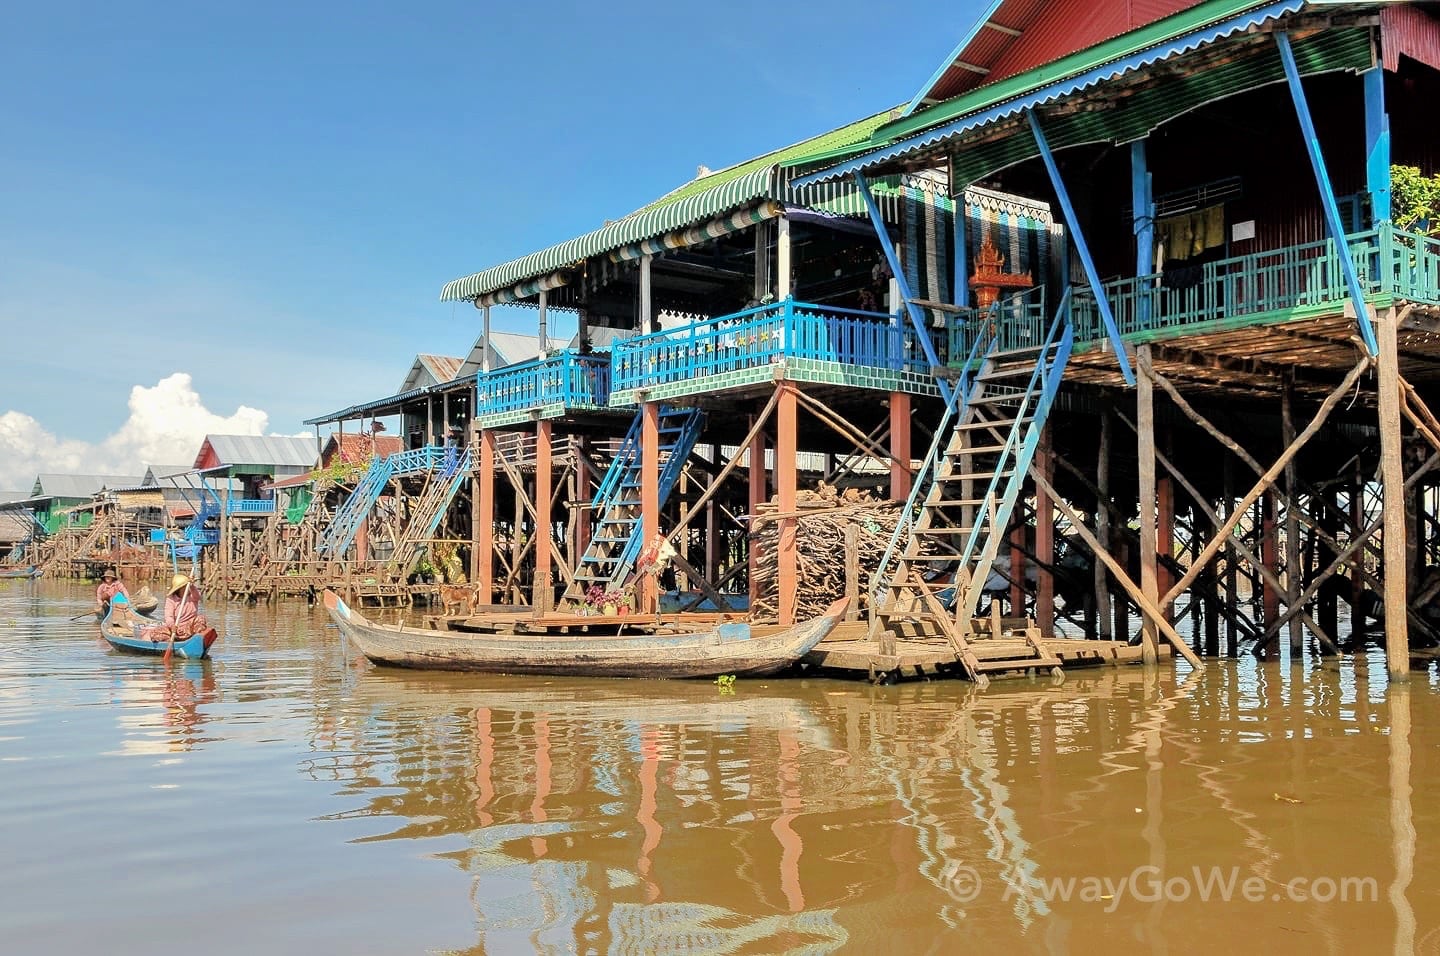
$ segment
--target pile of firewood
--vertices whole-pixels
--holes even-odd
[[[801,620],[819,614],[833,602],[847,595],[847,528],[853,526],[856,557],[848,566],[858,569],[859,581],[848,593],[858,593],[862,615],[867,604],[871,573],[879,566],[904,506],[859,489],[839,490],[822,482],[816,490],[799,490],[795,512],[781,515],[776,499],[758,507],[751,517],[750,542],[756,557],[753,615],[758,618],[775,617],[778,612],[778,542],[782,518],[795,517],[798,587],[796,617]]]

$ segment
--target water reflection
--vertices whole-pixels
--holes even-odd
[[[115,670],[110,702],[116,709],[116,722],[124,731],[117,750],[111,753],[130,755],[188,752],[209,739],[200,731],[207,719],[206,705],[214,704],[218,698],[216,678],[211,664],[205,660],[174,663],[168,667],[147,659],[127,662]]]
[[[377,824],[368,841],[460,836],[466,850],[441,854],[469,874],[479,946],[609,951],[691,944],[702,950],[826,951],[842,943],[925,949],[952,934],[970,945],[1027,940],[1038,951],[1098,941],[1155,951],[1184,950],[1197,926],[1226,935],[1225,906],[1246,906],[1251,928],[1234,939],[1254,943],[1254,919],[1281,941],[1295,934],[1330,949],[1372,939],[1376,918],[1396,927],[1398,947],[1413,943],[1415,826],[1410,808],[1407,697],[1376,701],[1368,679],[1321,668],[1243,672],[1232,666],[1186,680],[1136,670],[1078,675],[1061,687],[997,683],[986,693],[953,682],[881,688],[834,682],[771,682],[722,697],[712,685],[486,679],[376,672],[353,674],[343,693],[349,725],[316,750],[343,749],[356,761],[349,774],[318,752],[311,772],[343,781],[364,803],[342,814]],[[1389,901],[1222,903],[1171,894],[1155,901],[1056,899],[1057,881],[1124,877],[1137,869],[1194,880],[1210,866],[1278,892],[1296,878],[1374,877],[1390,887]],[[1356,828],[1372,831],[1388,792],[1393,833],[1353,839]],[[1437,913],[1428,890],[1423,909]]]

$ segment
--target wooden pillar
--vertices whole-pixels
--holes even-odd
[[[647,547],[660,533],[659,497],[659,464],[660,444],[659,421],[659,403],[648,401],[642,404],[641,509],[642,549]],[[638,610],[644,613],[655,613],[658,609],[658,596],[655,575],[646,573],[639,576],[638,587],[639,597]]]
[[[757,431],[749,446],[748,453],[749,462],[748,475],[748,514],[752,516],[758,513],[758,507],[767,500],[767,491],[764,429]],[[751,607],[756,599],[755,581],[755,572],[757,565],[756,541],[751,537],[748,544],[747,552],[748,556]],[[752,429],[755,424],[755,416],[751,416],[750,423]]]
[[[1300,529],[1298,509],[1299,495],[1296,460],[1292,458],[1285,464],[1284,475],[1286,493],[1285,518],[1285,574],[1286,610],[1292,609],[1297,602],[1303,587],[1303,573],[1300,550]],[[1281,394],[1282,446],[1288,448],[1295,441],[1296,433],[1293,419],[1294,383],[1293,371],[1287,369],[1284,374]],[[1303,632],[1299,615],[1290,618],[1288,625],[1290,660],[1292,664],[1299,664],[1303,656]]]
[[[538,295],[538,348],[542,357],[548,349],[548,322],[547,315],[548,295],[546,291],[541,290]]]
[[[535,566],[532,588],[532,605],[542,612],[552,610],[554,602],[552,567],[552,518],[551,509],[553,474],[552,455],[553,422],[549,420],[542,420],[537,423],[536,433],[535,498],[536,521],[534,554]]]
[[[1132,231],[1135,238],[1136,256],[1136,277],[1145,276],[1154,273],[1154,213],[1152,175],[1148,170],[1146,146],[1147,140],[1141,139],[1131,142],[1132,218]],[[1142,328],[1150,324],[1150,298],[1141,294],[1137,301],[1137,317]]]
[[[908,498],[911,490],[911,420],[912,408],[910,394],[901,392],[891,392],[889,399],[890,427],[890,499],[904,503]]]
[[[1377,227],[1380,223],[1391,219],[1391,156],[1389,118],[1385,108],[1384,85],[1384,69],[1378,65],[1361,74],[1364,83],[1366,166],[1367,189],[1371,200],[1371,228]]]
[[[1054,510],[1053,503],[1046,492],[1037,488],[1036,501],[1035,553],[1040,564],[1037,574],[1036,619],[1043,636],[1047,638],[1054,638],[1054,577],[1051,569],[1055,563],[1054,534]],[[1035,467],[1048,483],[1054,481],[1054,457],[1051,424],[1047,422],[1041,432]]]
[[[1153,388],[1150,345],[1140,345],[1136,351],[1138,365],[1137,376],[1138,499],[1140,532],[1140,586],[1145,597],[1153,604],[1158,605],[1160,596],[1157,577],[1156,474],[1155,466]],[[1158,631],[1154,622],[1148,615],[1142,615],[1142,657],[1147,665],[1158,664]]]
[[[1174,479],[1168,474],[1160,474],[1156,480],[1157,506],[1157,585],[1161,593],[1167,593],[1176,581],[1166,562],[1175,557],[1175,506]],[[1163,608],[1166,619],[1173,623],[1175,616],[1173,604]],[[1195,594],[1190,595],[1191,606],[1195,605]],[[1173,448],[1170,455],[1173,461]]]
[[[1232,540],[1227,538],[1225,549],[1226,568],[1223,582],[1226,623],[1226,635],[1227,655],[1234,658],[1238,655],[1239,636],[1238,631],[1238,581],[1236,561],[1236,550]],[[1237,505],[1234,487],[1234,466],[1232,457],[1225,456],[1222,466],[1222,484],[1224,500],[1224,515],[1227,521],[1233,514]]]
[[[1096,537],[1102,547],[1110,548],[1109,513],[1109,458],[1111,429],[1111,416],[1108,406],[1103,406],[1100,415],[1096,481],[1099,498],[1095,513]],[[1096,554],[1094,562],[1094,576],[1096,624],[1099,637],[1104,640],[1111,640],[1113,633],[1107,568]]]
[[[1317,622],[1327,634],[1338,638],[1339,630],[1338,598],[1335,589],[1328,587],[1322,589],[1317,598]],[[1339,510],[1339,492],[1337,488],[1326,493],[1328,504],[1317,507],[1320,528],[1330,537],[1338,540],[1339,523],[1337,517]],[[1317,565],[1323,570],[1336,555],[1327,546],[1319,551],[1322,556],[1317,561]],[[1322,654],[1325,646],[1322,641]]]
[[[1261,510],[1260,528],[1262,537],[1260,555],[1263,565],[1278,578],[1279,571],[1279,550],[1277,537],[1276,496],[1271,492],[1266,492],[1258,503]],[[1266,628],[1279,618],[1279,592],[1270,582],[1271,578],[1262,582],[1262,618]],[[1278,651],[1279,639],[1278,633],[1266,643],[1265,651],[1268,656]]]
[[[1010,559],[1009,566],[1010,586],[1009,591],[1010,613],[1012,617],[1020,617],[1025,615],[1025,586],[1026,557],[1023,549],[1026,542],[1026,534],[1023,522],[1017,522],[1010,532]]]
[[[1405,514],[1406,492],[1404,488],[1397,333],[1397,315],[1391,307],[1378,315],[1377,337],[1379,342],[1378,403],[1381,452],[1380,456],[1383,509],[1383,554],[1384,622],[1388,671],[1392,681],[1403,680],[1409,676],[1409,656],[1407,611],[1408,571],[1406,563]]]
[[[572,568],[578,566],[591,541],[594,520],[596,516],[588,506],[592,502],[594,495],[593,481],[589,470],[590,444],[587,436],[575,435],[570,437],[570,448],[574,461],[573,478],[575,486],[573,510],[576,516],[574,523],[575,529],[572,560]]]
[[[479,460],[473,502],[472,530],[474,541],[474,578],[479,586],[480,603],[494,603],[494,544],[495,496],[495,432],[481,428],[479,436]]]
[[[491,315],[489,306],[482,306],[483,347],[481,351],[481,372],[487,374],[490,370],[490,359]],[[477,403],[477,415],[479,407]]]
[[[794,514],[797,504],[798,400],[794,383],[784,380],[779,385],[775,450],[775,474],[777,489],[777,509],[782,514]],[[798,558],[796,551],[798,520],[792,516],[779,519],[778,552],[778,620],[781,625],[795,624],[798,586]]]
[[[652,283],[652,267],[653,255],[647,254],[641,257],[639,276],[639,332],[646,333],[657,330],[654,326]]]
[[[1365,549],[1361,548],[1352,558],[1350,575],[1351,581],[1351,640],[1357,649],[1363,648],[1366,638],[1367,617],[1364,610],[1365,604],[1362,598],[1365,589],[1364,572]],[[1366,481],[1357,458],[1349,494],[1350,502],[1349,512],[1352,534],[1359,534],[1368,526],[1364,498]]]

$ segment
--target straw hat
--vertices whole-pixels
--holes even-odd
[[[108,580],[117,578],[118,576],[114,568],[106,568],[102,574],[102,580]]]
[[[190,583],[190,579],[185,574],[176,574],[172,579],[168,593],[172,594],[180,590],[185,587]]]

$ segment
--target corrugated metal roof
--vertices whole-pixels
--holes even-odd
[[[33,486],[30,497],[35,498],[46,497],[50,498],[87,499],[104,490],[137,486],[144,480],[142,476],[39,474]]]
[[[1200,47],[1301,9],[1306,0],[1278,0],[1257,8],[1252,0],[1213,0],[1180,14],[1057,62],[940,105],[878,130],[875,137],[895,137],[894,143],[795,180],[797,186],[834,179],[870,169],[956,139],[969,132],[1007,120],[1018,119],[1026,111]],[[1212,22],[1221,11],[1233,14],[1219,23]],[[1248,11],[1234,16],[1238,8]]]
[[[441,301],[470,300],[555,271],[642,240],[654,238],[760,200],[784,198],[775,173],[778,165],[868,140],[873,131],[890,119],[893,111],[887,110],[796,144],[697,178],[678,188],[640,210],[602,228],[488,270],[447,283],[441,293]]]
[[[398,391],[403,392],[414,388],[425,387],[432,384],[443,384],[455,379],[464,362],[463,358],[422,353],[417,355],[415,361]]]
[[[907,116],[923,104],[946,100],[968,91],[1009,78],[1197,5],[1201,0],[1003,0],[996,0],[906,107]]]
[[[510,365],[533,360],[539,357],[539,335],[497,331],[491,331],[489,347],[490,369],[494,370]],[[472,377],[482,370],[486,336],[482,333],[465,359],[457,377]]]
[[[317,459],[314,440],[307,437],[220,435],[206,435],[205,442],[214,452],[221,465],[228,466],[247,465],[305,467],[312,467]],[[203,448],[194,466],[199,468],[203,453]]]
[[[1169,79],[1162,85],[1146,88],[1125,97],[1125,109],[1084,111],[1052,117],[1045,121],[1045,133],[1052,150],[1088,143],[1109,142],[1122,143],[1141,138],[1168,119],[1209,103],[1238,93],[1286,81],[1276,45],[1267,38],[1256,37],[1249,55],[1241,57],[1231,50],[1218,51],[1217,62],[1204,62]],[[1317,34],[1292,43],[1299,69],[1306,75],[1344,69],[1362,69],[1369,65],[1371,54],[1368,32],[1358,29]],[[999,170],[1039,155],[1029,128],[1020,128],[1014,134],[957,150],[952,155],[952,181],[968,184]]]
[[[22,500],[29,497],[29,493],[22,491],[0,491],[0,503]]]

